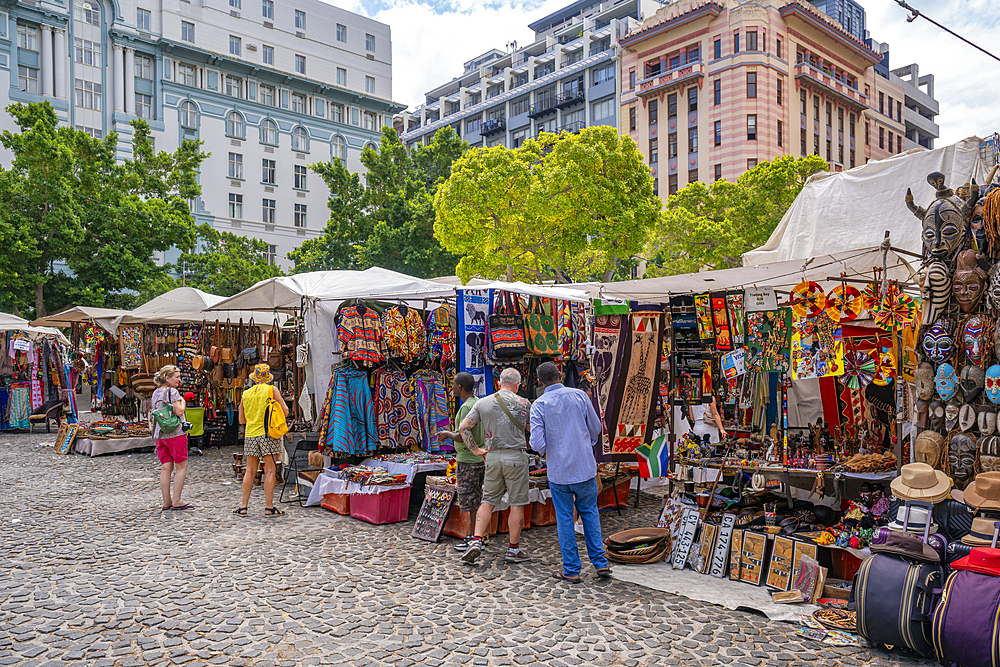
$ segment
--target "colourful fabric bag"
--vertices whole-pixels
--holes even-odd
[[[529,313],[525,319],[526,346],[529,353],[540,356],[553,357],[559,356],[561,352],[559,341],[556,331],[555,320],[551,313],[546,313],[546,305],[538,297],[532,297],[529,306]]]
[[[524,319],[522,315],[519,300],[508,292],[504,292],[497,312],[489,316],[489,338],[493,356],[498,359],[508,360],[522,358],[526,353]]]

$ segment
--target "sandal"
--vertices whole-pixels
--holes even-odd
[[[561,572],[556,572],[552,574],[553,578],[560,580],[565,581],[572,584],[578,584],[582,583],[582,579],[580,577],[574,578],[569,577],[565,575]]]
[[[234,509],[233,514],[238,516],[245,517],[248,515],[248,507],[241,507],[241,508]]]
[[[265,508],[264,515],[267,517],[271,517],[280,516],[285,514],[285,512],[275,507]]]
[[[596,575],[600,578],[607,578],[611,577],[613,572],[610,567],[601,568],[596,570]]]
[[[187,510],[194,509],[194,505],[193,505],[189,503],[185,503],[185,504],[177,506],[173,506],[169,509],[174,510]]]

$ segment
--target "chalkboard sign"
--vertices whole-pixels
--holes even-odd
[[[437,542],[456,496],[456,490],[427,486],[425,492],[425,498],[417,517],[411,536],[420,539]]]

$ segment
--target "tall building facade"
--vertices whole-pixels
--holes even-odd
[[[267,241],[270,261],[286,265],[285,255],[304,240],[321,234],[328,218],[328,191],[321,179],[307,170],[307,164],[341,158],[351,170],[360,170],[359,154],[367,144],[377,145],[381,128],[401,106],[391,102],[391,36],[389,26],[315,0],[67,0],[68,6],[42,0],[0,3],[0,70],[9,72],[9,87],[0,93],[0,104],[49,100],[62,121],[99,138],[117,131],[121,158],[131,156],[131,119],[142,117],[151,125],[156,150],[175,150],[183,139],[200,139],[211,156],[200,168],[201,197],[191,205],[197,222]],[[11,117],[0,113],[0,127],[14,129]]]
[[[637,143],[652,169],[658,193],[664,197],[695,181],[732,180],[761,161],[784,155],[816,154],[826,160],[831,170],[842,170],[903,151],[906,134],[905,92],[899,82],[875,72],[883,57],[826,13],[802,0],[773,0],[731,5],[695,0],[675,0],[659,10],[621,40],[621,126]]]
[[[939,112],[939,104],[934,95],[934,74],[920,75],[919,66],[914,63],[909,65],[891,70],[890,77],[902,87],[904,94],[906,141],[904,146],[908,149],[918,147],[933,149],[935,140],[940,136],[940,130],[935,120]]]
[[[412,111],[397,115],[395,124],[407,146],[429,142],[434,133],[448,125],[473,146],[503,146],[514,148],[541,132],[578,131],[584,127],[599,125],[618,126],[619,93],[616,62],[618,42],[642,16],[652,15],[661,5],[653,0],[621,0],[603,3],[598,0],[579,0],[529,25],[535,34],[535,41],[525,47],[510,43],[508,51],[491,50],[465,63],[462,75],[426,93],[425,101]]]

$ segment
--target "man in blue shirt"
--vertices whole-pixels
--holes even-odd
[[[538,366],[536,376],[545,393],[532,404],[530,419],[530,448],[546,457],[547,475],[557,519],[557,529],[563,561],[563,571],[552,574],[555,578],[574,583],[580,583],[581,564],[573,522],[574,506],[583,521],[585,540],[589,558],[599,577],[612,575],[603,547],[597,499],[598,493],[596,480],[597,468],[593,447],[602,434],[602,425],[589,397],[581,390],[566,387],[560,382],[561,374],[555,363],[547,362]]]

